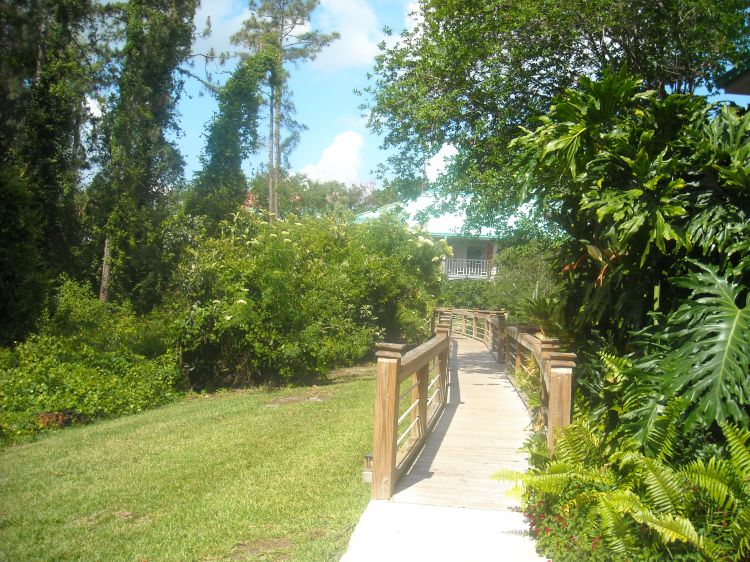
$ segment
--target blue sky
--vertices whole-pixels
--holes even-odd
[[[367,130],[364,119],[358,106],[364,101],[353,92],[368,85],[366,75],[373,67],[378,43],[384,40],[395,41],[397,35],[414,20],[408,16],[416,9],[417,2],[413,0],[320,0],[320,4],[312,15],[312,27],[324,32],[339,31],[341,38],[323,51],[316,60],[289,69],[291,73],[290,85],[297,110],[296,119],[309,128],[302,133],[301,142],[290,158],[291,171],[305,173],[317,180],[337,180],[348,184],[376,182],[372,171],[388,156],[379,148],[380,139]],[[197,82],[189,82],[180,106],[183,135],[178,142],[186,161],[186,176],[189,180],[200,166],[199,157],[204,144],[203,131],[217,107],[210,95],[199,96],[200,87]],[[195,52],[206,52],[212,47],[217,51],[232,51],[230,37],[248,16],[247,0],[203,0],[195,19],[197,29],[203,29],[207,16],[211,17],[213,31],[210,37],[200,40],[195,47]],[[432,180],[439,171],[443,157],[453,154],[452,147],[445,147],[427,166],[427,175]],[[251,175],[256,165],[265,161],[265,148],[247,162],[246,171]],[[748,104],[748,96],[720,96],[711,99],[732,99],[742,105]],[[386,26],[393,30],[395,36],[387,39],[382,30]],[[211,71],[230,71],[231,64],[221,69],[212,66]],[[196,67],[194,71],[201,74],[202,68]]]
[[[313,27],[324,32],[338,31],[342,37],[321,53],[315,61],[289,67],[291,75],[290,85],[297,111],[296,119],[308,127],[302,134],[301,142],[289,160],[293,171],[306,173],[315,179],[324,180],[334,179],[348,183],[366,183],[375,180],[372,172],[386,157],[379,148],[380,140],[367,130],[359,106],[364,101],[353,92],[367,85],[366,73],[373,68],[378,43],[386,39],[382,31],[386,25],[397,34],[408,24],[408,16],[416,3],[410,0],[321,0],[312,17]],[[216,105],[209,95],[200,96],[197,81],[186,84],[186,94],[179,105],[183,134],[178,142],[186,161],[186,176],[189,180],[200,165],[198,159],[204,143],[203,134],[205,126],[216,109]],[[195,19],[198,30],[204,27],[207,16],[211,17],[212,33],[209,38],[200,40],[195,47],[196,52],[207,52],[211,46],[217,51],[233,50],[229,39],[248,15],[246,0],[203,0]],[[264,161],[265,148],[261,148],[260,153],[251,158],[246,168],[251,173],[254,165]],[[192,69],[197,73],[203,73],[202,65]]]

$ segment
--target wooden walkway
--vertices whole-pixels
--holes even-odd
[[[499,365],[483,343],[467,338],[454,338],[452,353],[448,401],[441,417],[414,464],[400,480],[392,500],[370,502],[351,538],[349,548],[341,562],[356,562],[383,560],[475,562],[496,560],[531,561],[545,560],[536,554],[520,509],[519,498],[508,495],[511,485],[493,480],[492,476],[502,468],[524,470],[527,462],[519,449],[530,432],[530,419],[523,404]]]

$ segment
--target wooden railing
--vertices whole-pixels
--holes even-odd
[[[453,332],[483,341],[496,356],[498,362],[504,363],[509,374],[519,373],[525,366],[527,359],[532,358],[538,368],[541,392],[540,400],[542,418],[546,427],[548,448],[554,449],[556,429],[571,424],[573,370],[576,357],[574,353],[565,353],[560,349],[559,340],[535,336],[539,329],[533,326],[524,324],[511,325],[507,323],[507,315],[504,310],[494,311],[485,311],[461,309],[437,309],[436,318],[442,318],[444,322],[450,316]]]
[[[442,324],[438,322],[435,336],[425,343],[405,353],[405,345],[384,343],[377,346],[376,399],[373,451],[370,461],[371,465],[372,499],[390,499],[400,477],[419,452],[446,404],[448,384],[448,365],[450,349],[450,324]]]

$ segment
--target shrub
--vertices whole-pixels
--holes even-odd
[[[308,375],[321,374],[332,367],[353,362],[370,352],[375,341],[382,338],[414,341],[425,335],[425,320],[431,312],[442,249],[389,217],[362,225],[349,225],[340,218],[290,218],[269,224],[245,210],[223,226],[223,236],[205,241],[181,266],[178,276],[179,296],[176,305],[179,311],[178,339],[182,365],[192,384],[199,387],[297,381]]]
[[[185,386],[173,354],[166,352],[167,342],[163,326],[165,319],[157,314],[141,320],[126,307],[99,302],[83,287],[71,281],[64,281],[58,292],[54,310],[48,315],[40,334],[32,336],[12,350],[3,350],[0,354],[0,438],[5,440],[44,429],[82,420],[133,413],[176,399]]]

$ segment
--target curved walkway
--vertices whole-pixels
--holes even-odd
[[[519,449],[530,432],[530,420],[526,409],[502,369],[482,342],[460,337],[453,340],[448,401],[442,416],[414,464],[398,483],[394,497],[388,501],[371,501],[358,523],[342,562],[389,561],[424,561],[478,562],[504,560],[516,562],[543,561],[536,553],[520,508],[519,498],[508,495],[511,485],[493,480],[492,475],[502,468],[525,470],[526,459]]]

